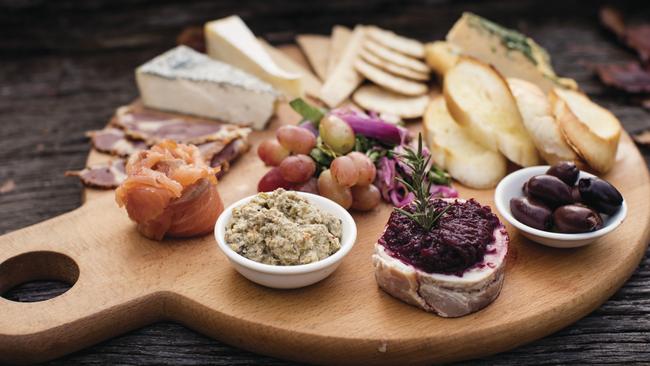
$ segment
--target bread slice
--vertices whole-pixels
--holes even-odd
[[[503,153],[508,159],[517,164],[525,167],[539,164],[540,160],[534,144],[523,124],[522,119],[515,100],[504,78],[492,67],[478,60],[464,56],[459,59],[458,63],[446,73],[443,84],[443,92],[450,115],[478,142],[489,149]]]
[[[463,128],[456,123],[448,112],[443,96],[437,96],[429,104],[425,112],[423,125],[425,141],[429,147],[433,162],[440,167],[448,171],[451,176],[465,186],[478,189],[485,189],[494,187],[506,175],[507,161],[502,154],[488,149],[474,141]]]
[[[605,173],[613,167],[615,160],[622,128],[618,119],[608,110],[594,103],[584,93],[566,89],[554,88],[550,94],[552,108],[561,130],[570,145],[587,163],[591,168],[600,173]]]
[[[440,77],[444,77],[445,73],[450,69],[458,62],[461,52],[459,48],[448,42],[444,41],[437,41],[425,44],[425,59],[428,66]]]
[[[579,162],[580,158],[568,144],[565,139],[553,115],[549,101],[547,96],[539,87],[532,83],[521,79],[513,78],[508,78],[507,81],[522,116],[523,123],[543,159],[548,163],[552,165],[561,161],[570,161]]]

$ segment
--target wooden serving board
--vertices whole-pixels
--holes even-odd
[[[358,226],[357,244],[332,276],[317,284],[298,290],[275,290],[255,285],[238,274],[219,250],[212,235],[190,240],[151,241],[141,236],[122,208],[116,206],[112,191],[86,190],[86,204],[70,213],[0,237],[0,293],[20,283],[37,279],[61,279],[75,284],[67,293],[40,303],[19,303],[0,298],[0,362],[29,363],[52,359],[159,320],[176,321],[232,345],[276,357],[321,364],[425,364],[468,359],[504,351],[559,330],[591,312],[612,295],[636,269],[650,239],[650,180],[643,159],[627,134],[623,134],[615,168],[605,177],[620,189],[629,205],[628,219],[614,233],[584,248],[563,250],[545,247],[528,241],[511,226],[506,226],[511,237],[504,287],[498,299],[482,311],[457,319],[443,319],[403,303],[380,291],[375,282],[370,255],[392,208],[383,204],[372,212],[353,214]],[[218,186],[225,205],[256,192],[257,182],[266,170],[254,151],[261,140],[272,137],[279,124],[297,122],[299,117],[283,104],[268,131],[252,133],[253,149],[238,161]],[[493,207],[493,190],[474,190],[455,185],[463,198],[473,197]],[[88,159],[93,163],[106,158],[93,152]]]

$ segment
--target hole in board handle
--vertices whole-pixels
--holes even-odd
[[[79,276],[79,268],[75,261],[63,254],[49,251],[36,251],[21,254],[5,261],[0,264],[0,296],[6,299],[21,302],[32,302],[48,300],[64,293],[75,284]]]

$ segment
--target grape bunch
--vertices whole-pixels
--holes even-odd
[[[376,207],[381,199],[380,190],[373,184],[376,176],[376,167],[370,158],[362,152],[354,151],[355,143],[355,133],[345,121],[333,115],[327,115],[320,121],[318,130],[319,138],[309,129],[301,126],[287,125],[280,127],[276,132],[276,139],[263,141],[259,146],[257,152],[261,160],[268,166],[272,167],[262,178],[258,184],[258,191],[270,191],[281,188],[319,194],[336,202],[344,208],[366,211]],[[318,144],[322,144],[336,156],[328,166],[319,167],[314,159],[309,155]]]

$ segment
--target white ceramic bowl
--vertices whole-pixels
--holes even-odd
[[[248,279],[261,285],[273,288],[286,289],[299,288],[313,284],[324,279],[333,272],[355,244],[357,233],[356,225],[351,215],[342,207],[336,203],[324,197],[313,194],[301,192],[295,192],[322,210],[331,214],[342,220],[342,229],[341,248],[334,254],[320,261],[302,265],[286,266],[270,265],[257,262],[244,257],[232,250],[225,240],[226,227],[231,221],[233,209],[249,202],[254,196],[247,197],[236,202],[225,209],[218,219],[215,226],[215,237],[220,249],[228,258],[230,262],[239,273]]]
[[[613,231],[622,223],[626,216],[627,212],[627,206],[624,199],[622,206],[617,213],[611,216],[603,216],[604,222],[604,227],[594,232],[572,234],[551,232],[536,229],[522,223],[513,217],[510,208],[510,199],[523,196],[522,187],[525,182],[533,176],[545,173],[550,166],[545,166],[537,166],[521,169],[514,172],[503,178],[496,188],[494,197],[496,208],[503,218],[520,231],[523,235],[531,240],[547,246],[559,248],[571,248],[583,246],[589,244]],[[595,176],[581,170],[579,178],[584,178],[593,177]]]

